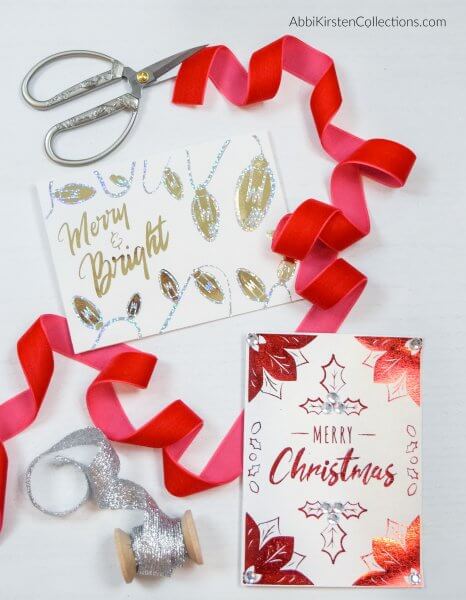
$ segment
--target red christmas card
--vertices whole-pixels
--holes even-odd
[[[423,587],[420,559],[421,503],[421,431],[420,366],[422,340],[418,338],[361,337],[335,334],[293,334],[249,334],[248,339],[247,387],[244,429],[242,582],[246,585],[272,585],[342,587],[360,586],[391,587]]]

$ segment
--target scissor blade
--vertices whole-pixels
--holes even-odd
[[[177,66],[185,60],[200,50],[206,47],[208,45],[201,45],[175,54],[154,63],[144,68],[140,71],[145,71],[150,73],[151,77],[147,84],[148,85],[153,84],[157,79]]]

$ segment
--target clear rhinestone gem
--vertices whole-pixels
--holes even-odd
[[[259,338],[257,334],[251,333],[247,335],[247,342],[249,346],[253,349],[257,351],[259,350]]]
[[[331,524],[337,524],[340,518],[339,515],[334,512],[330,512],[328,515],[327,519],[330,525]]]
[[[338,414],[342,414],[345,410],[345,406],[343,402],[337,402],[334,406],[334,412]]]
[[[327,401],[332,404],[338,403],[340,399],[338,394],[334,392],[331,392],[327,394]]]
[[[343,503],[339,502],[337,502],[333,504],[333,510],[336,512],[340,513],[342,512],[344,508]]]
[[[330,512],[332,508],[331,504],[327,502],[323,502],[322,504],[321,502],[321,508],[326,512]]]
[[[251,566],[243,572],[243,582],[246,584],[250,584],[248,585],[254,584],[260,580],[261,579],[261,575],[260,574],[256,574],[255,571],[254,566]]]
[[[409,580],[411,584],[416,585],[420,584],[421,582],[421,578],[419,572],[415,570],[413,570],[409,576]]]
[[[418,338],[412,338],[408,343],[409,348],[413,351],[419,351],[422,347],[422,339]]]
[[[332,413],[334,409],[334,405],[333,404],[329,402],[325,402],[323,406],[323,413],[326,414],[330,414]]]

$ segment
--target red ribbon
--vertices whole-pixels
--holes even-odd
[[[416,157],[409,149],[389,140],[376,139],[364,141],[330,123],[342,102],[333,62],[328,56],[290,36],[286,36],[253,53],[247,73],[227,47],[219,46],[206,48],[184,62],[176,81],[173,102],[181,104],[202,104],[208,78],[234,104],[242,106],[274,97],[280,85],[281,73],[285,70],[315,86],[311,96],[310,107],[323,148],[338,162],[331,176],[331,205],[310,199],[301,204],[293,213],[282,218],[275,232],[271,247],[274,251],[301,262],[296,281],[297,292],[315,304],[298,329],[310,331],[336,331],[364,288],[366,277],[336,254],[369,233],[370,225],[365,201],[361,174],[393,187],[403,186]],[[178,461],[202,426],[202,420],[180,400],[175,401],[139,429],[134,428],[125,413],[112,386],[112,382],[123,382],[141,388],[146,387],[156,363],[156,358],[123,344],[77,355],[73,353],[65,318],[45,314],[18,340],[18,357],[29,387],[0,406],[0,442],[4,441],[18,434],[35,419],[44,398],[53,373],[53,350],[100,371],[87,390],[86,399],[91,419],[112,440],[163,449],[164,475],[167,489],[175,495],[184,496],[231,481],[241,474],[242,414],[236,421],[203,471],[198,475],[187,470]],[[3,514],[8,456],[0,443],[0,527]]]
[[[278,91],[283,70],[315,86],[310,98],[310,108],[322,146],[330,156],[338,162],[331,175],[331,205],[311,199],[306,201],[291,215],[285,216],[277,226],[271,248],[276,252],[301,261],[296,282],[297,293],[313,303],[313,307],[297,329],[304,331],[336,331],[364,289],[367,278],[344,260],[337,258],[337,254],[369,233],[370,223],[364,195],[361,174],[389,186],[398,187],[404,184],[415,161],[415,156],[411,150],[393,141],[382,139],[363,140],[330,123],[342,103],[338,81],[332,59],[293,36],[285,36],[252,54],[247,72],[227,47],[221,46],[208,47],[195,54],[183,63],[176,81],[173,102],[181,104],[202,104],[209,78],[226,98],[237,106],[243,106],[273,98]]]
[[[123,383],[146,389],[157,361],[156,357],[124,344],[120,344],[80,354],[73,353],[66,318],[55,315],[42,315],[17,342],[17,354],[28,385],[27,389],[0,405],[0,530],[3,518],[8,461],[6,452],[2,443],[20,433],[35,420],[44,399],[54,371],[53,351],[98,370],[98,374],[86,390],[86,401],[91,419],[111,440],[154,448],[164,448],[164,470],[167,489],[175,495],[186,495],[230,481],[238,476],[236,459],[232,473],[228,454],[224,451],[226,444],[240,462],[241,454],[241,416],[234,424],[218,450],[200,476],[195,476],[178,464],[178,460],[203,425],[202,419],[180,400],[174,401],[140,428],[136,429],[129,420],[113,388],[113,383]]]

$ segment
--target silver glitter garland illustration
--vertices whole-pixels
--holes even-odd
[[[27,469],[26,478],[26,489],[32,504],[43,513],[53,516],[61,517],[74,512],[92,497],[99,509],[144,511],[143,523],[131,531],[131,545],[136,561],[138,575],[170,577],[175,569],[182,566],[186,562],[188,555],[182,532],[181,519],[174,519],[167,516],[143,487],[131,481],[119,478],[120,462],[118,455],[101,430],[90,427],[71,433],[49,449],[35,458]],[[39,503],[33,491],[32,474],[36,465],[47,457],[51,458],[53,467],[70,465],[80,470],[86,478],[87,488],[83,497],[70,508],[60,511],[47,509]],[[95,446],[98,450],[89,465],[63,454],[64,451],[84,446]]]
[[[135,318],[140,313],[142,302],[140,293],[135,293],[130,299],[127,306],[126,315],[114,317],[105,322],[101,312],[94,303],[82,296],[74,296],[72,302],[74,311],[83,325],[90,329],[98,332],[97,336],[94,341],[91,348],[95,349],[98,345],[104,333],[109,327],[118,322],[125,322],[130,324],[136,330],[138,339],[142,339],[142,332],[140,327]]]
[[[159,272],[159,283],[162,294],[173,303],[158,333],[163,333],[167,328],[175,313],[190,283],[194,282],[196,287],[205,298],[217,304],[222,304],[225,300],[225,295],[215,276],[210,271],[217,271],[221,273],[226,283],[228,294],[228,316],[232,315],[232,305],[230,284],[226,273],[218,267],[211,265],[201,265],[192,271],[181,288],[178,282],[174,275],[164,268]]]
[[[237,221],[240,226],[244,231],[251,232],[257,229],[262,222],[270,207],[275,191],[276,185],[274,175],[264,154],[261,142],[257,135],[252,135],[259,147],[260,154],[253,157],[249,165],[241,173],[237,181],[235,193],[235,206]]]
[[[148,169],[148,161],[146,160],[143,161],[143,170],[142,183],[144,191],[148,194],[152,194],[158,191],[163,182],[163,178],[165,170],[169,165],[171,158],[170,156],[167,161],[157,184],[153,190],[149,190],[146,184],[147,173]]]
[[[94,170],[93,173],[97,178],[105,194],[113,198],[119,198],[125,195],[129,190],[133,182],[136,164],[134,160],[130,167],[130,176],[127,178],[121,175],[117,175],[113,174],[109,176],[110,181],[117,187],[122,188],[117,192],[113,192],[108,188],[104,178],[98,170]]]
[[[204,239],[209,242],[214,241],[218,233],[219,228],[220,212],[217,200],[207,189],[231,140],[227,139],[223,144],[213,163],[207,176],[203,183],[196,184],[193,177],[190,152],[186,148],[186,154],[188,175],[191,186],[195,194],[191,206],[192,217],[197,229]]]

